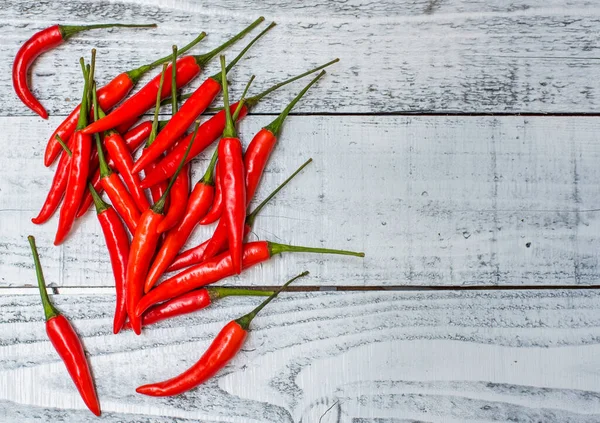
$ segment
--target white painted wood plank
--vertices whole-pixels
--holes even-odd
[[[58,296],[54,298],[61,310],[69,315],[84,340],[96,377],[99,393],[107,421],[295,422],[315,422],[332,406],[321,422],[487,422],[496,421],[595,422],[600,419],[599,330],[598,291],[552,291],[488,292],[284,294],[257,318],[244,350],[217,377],[200,388],[173,399],[155,399],[136,395],[134,389],[140,384],[173,376],[196,361],[217,331],[232,318],[250,309],[257,299],[228,299],[200,313],[161,323],[138,337],[129,333],[116,336],[110,333],[111,296]],[[5,421],[91,421],[44,333],[41,308],[37,295],[0,297],[0,402],[0,417]]]
[[[97,31],[75,37],[69,43],[40,58],[33,69],[34,90],[52,115],[67,114],[79,99],[80,75],[76,60],[93,46],[98,48],[98,79],[102,82],[125,70],[144,64],[156,56],[169,53],[172,42],[181,44],[203,29],[211,35],[197,52],[217,45],[260,14],[279,23],[278,27],[248,55],[242,66],[231,74],[237,88],[253,73],[257,75],[255,90],[338,56],[342,60],[325,80],[297,107],[296,111],[313,113],[334,112],[365,113],[393,112],[597,112],[600,84],[597,78],[591,78],[600,64],[596,53],[599,9],[597,4],[588,0],[559,1],[521,0],[511,2],[463,0],[439,1],[435,0],[366,2],[359,0],[336,2],[321,0],[275,2],[226,0],[217,2],[146,0],[103,2],[74,1],[61,3],[13,0],[4,2],[0,30],[0,90],[11,94],[10,67],[18,47],[36,31],[58,22],[71,24],[114,21],[157,22],[161,26],[157,30],[127,31]],[[32,115],[14,95],[6,95],[0,105],[0,115]],[[276,112],[291,98],[288,90],[272,97],[255,110],[261,112]],[[217,70],[217,63],[211,63],[207,75]],[[242,47],[229,50],[229,56]]]
[[[310,285],[475,285],[598,284],[599,277],[600,194],[597,182],[600,178],[600,149],[595,136],[600,130],[599,118],[489,117],[345,117],[292,117],[287,123],[257,196],[261,199],[310,156],[315,161],[266,208],[254,227],[257,237],[273,241],[366,251],[366,259],[289,253],[226,283],[272,285],[291,272],[310,270],[313,276],[298,283]],[[0,286],[19,286],[34,283],[29,248],[25,238],[30,231],[37,236],[48,280],[60,286],[109,286],[113,284],[103,239],[93,213],[85,217],[71,238],[60,248],[51,247],[58,217],[39,227],[28,222],[43,202],[52,172],[41,165],[39,135],[47,129],[45,124],[31,123],[30,118],[0,118],[7,139],[18,140],[21,147],[8,152],[0,176],[0,234]],[[245,142],[271,118],[254,116],[244,121],[240,129]],[[213,227],[198,229],[189,245],[195,245],[210,236]],[[206,155],[194,165],[194,182],[199,179],[210,157]]]

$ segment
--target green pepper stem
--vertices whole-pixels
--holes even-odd
[[[163,64],[159,85],[159,89],[157,95],[152,126],[151,132],[148,139],[146,143],[146,147],[149,147],[154,141],[157,135],[158,129],[158,119],[160,107],[161,99],[161,95],[165,77],[167,67],[167,64]]]
[[[156,214],[163,214],[166,200],[173,185],[179,174],[183,168],[194,141],[197,134],[200,122],[196,121],[195,127],[190,144],[187,146],[185,153],[169,183],[167,187],[162,195],[159,199],[151,208]]]
[[[218,146],[214,151],[206,171],[202,177],[199,182],[207,185],[214,186],[215,182],[214,180],[215,168],[218,157]]]
[[[101,178],[104,178],[111,175],[112,171],[108,165],[105,158],[101,141],[99,133],[95,133],[94,136],[98,155],[99,161],[99,166]],[[97,97],[96,87],[96,83],[92,81],[92,94],[94,113],[94,118],[96,122],[99,118],[99,109]]]
[[[326,74],[326,70],[322,70],[296,97],[290,102],[276,119],[264,128],[272,132],[277,137],[284,121],[292,109],[297,103],[314,84],[322,77]]]
[[[298,275],[288,281],[258,306],[253,310],[249,313],[235,320],[242,328],[247,331],[251,322],[258,313],[270,302],[279,295],[280,292],[297,279],[306,276],[310,272],[306,271]]]
[[[224,43],[212,50],[202,55],[198,55],[194,56],[196,62],[201,68],[205,67],[207,63],[215,57],[225,49],[232,45],[244,37],[257,26],[264,21],[264,17],[261,16],[250,25],[244,29],[236,35]]]
[[[77,26],[65,25],[59,25],[59,31],[61,32],[63,40],[66,40],[72,36],[80,32],[89,30],[93,29],[110,28],[116,27],[127,28],[154,28],[158,26],[155,24],[127,24],[112,23],[108,24],[98,24]]]
[[[111,205],[105,202],[98,193],[91,182],[88,182],[88,188],[90,191],[91,195],[93,199],[97,214],[100,214],[111,207]]]
[[[293,77],[274,85],[255,96],[251,97],[246,100],[246,106],[249,108],[254,106],[263,98],[272,92],[278,89],[295,81],[311,74],[315,72],[323,69],[335,63],[339,62],[339,58],[336,59],[312,69]]]
[[[236,122],[243,107],[244,107],[246,99],[246,96],[250,86],[254,80],[256,75],[252,75],[245,88],[240,99],[232,117],[232,121]]]
[[[251,213],[247,215],[245,223],[249,226],[253,227],[255,220],[257,216],[265,205],[282,189],[299,173],[310,163],[312,162],[312,158],[309,158],[305,163],[300,166],[297,170],[284,181],[255,208]]]
[[[58,142],[64,150],[70,157],[72,156],[72,152],[70,149],[62,139],[59,134],[56,134],[55,137],[56,138]]]
[[[270,296],[274,294],[274,291],[265,291],[254,289],[231,288],[227,287],[208,287],[207,290],[212,301],[223,298],[229,296]]]
[[[178,109],[177,93],[176,74],[177,65],[176,64],[178,52],[178,49],[176,45],[172,45],[172,78],[171,83],[172,85],[171,90],[171,94],[172,116],[173,116],[177,113]]]
[[[253,45],[255,43],[271,29],[276,26],[276,22],[272,22],[269,26],[248,43],[248,45],[227,65],[225,75],[221,72],[214,75],[211,78],[222,85],[227,73],[234,67],[245,54]]]
[[[31,249],[34,261],[36,274],[38,285],[46,320],[47,321],[61,314],[58,311],[53,305],[49,299],[46,287],[45,280],[36,245],[34,236],[29,235],[28,239]]]
[[[232,138],[237,136],[236,132],[235,127],[230,110],[228,82],[226,78],[227,71],[225,64],[225,56],[221,54],[220,59],[222,82],[223,98],[226,121],[225,127],[222,136],[224,138]]]
[[[144,74],[158,66],[168,62],[172,60],[172,55],[167,55],[149,64],[141,66],[138,68],[126,72],[128,76],[133,83],[137,83]],[[206,37],[206,33],[202,32],[193,40],[185,46],[178,50],[178,57],[190,50],[193,47]]]
[[[365,256],[364,252],[357,252],[345,250],[331,249],[310,247],[289,245],[270,242],[268,242],[268,246],[269,250],[271,256],[285,252],[298,252],[319,253],[326,254],[349,255],[359,257],[363,257]]]
[[[87,119],[89,107],[89,102],[88,100],[89,96],[88,73],[86,70],[85,62],[83,57],[80,58],[80,63],[84,77],[84,86],[80,109],[80,112],[76,128],[78,130],[84,129],[87,125],[88,121]]]

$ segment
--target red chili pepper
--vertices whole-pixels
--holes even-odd
[[[142,297],[135,309],[135,315],[138,319],[148,308],[154,305],[171,299],[196,289],[216,282],[235,274],[230,252],[227,251],[221,254],[188,269],[164,281]],[[285,252],[303,252],[348,255],[364,257],[364,253],[341,250],[295,246],[264,241],[245,243],[243,254],[243,268],[246,269],[266,261],[273,256]]]
[[[205,215],[212,201],[214,190],[214,166],[216,161],[217,155],[213,154],[211,161],[202,179],[196,183],[187,203],[182,221],[173,229],[166,236],[163,243],[152,264],[146,278],[144,288],[144,292],[148,292],[164,272],[174,258],[185,243],[200,219]],[[163,221],[158,227],[159,234],[163,232]]]
[[[136,334],[141,334],[141,317],[134,314],[135,309],[143,293],[144,283],[145,279],[151,260],[154,255],[160,236],[158,230],[158,226],[161,222],[164,216],[164,206],[166,199],[177,176],[184,166],[184,159],[183,159],[176,173],[169,183],[165,192],[161,198],[150,208],[142,214],[131,244],[126,280],[127,290],[127,309],[132,328]],[[199,125],[197,122],[195,130],[196,132]]]
[[[125,281],[129,251],[129,238],[124,225],[114,208],[109,204],[103,201],[91,184],[87,185],[93,197],[96,209],[97,217],[101,227],[109,254],[115,283],[116,295],[116,305],[113,326],[113,333],[117,334],[123,326],[127,317],[125,289]]]
[[[89,134],[99,132],[114,128],[123,123],[132,119],[140,116],[153,106],[158,92],[158,84],[160,79],[160,75],[158,75],[143,87],[135,94],[125,101],[103,119],[88,126],[84,131]],[[176,74],[177,86],[181,87],[185,85],[198,75],[205,65],[222,51],[244,37],[248,33],[265,19],[261,17],[254,22],[248,27],[222,45],[207,53],[202,55],[181,57],[178,61],[178,68]],[[170,93],[171,68],[169,67],[167,75],[167,82],[163,87],[161,94],[161,98],[166,98]]]
[[[99,134],[94,134],[99,160],[100,178],[100,182],[103,189],[107,194],[117,212],[123,220],[131,233],[134,233],[141,215],[138,209],[135,201],[119,177],[108,165],[105,158],[102,145]],[[95,118],[99,117],[99,108],[95,88],[95,83],[92,83],[92,90]]]
[[[135,164],[134,171],[138,172],[147,167],[149,163],[158,159],[172,145],[183,135],[192,122],[200,116],[213,101],[221,90],[224,76],[221,72],[206,79],[194,92],[187,101],[183,104],[178,112],[169,122],[161,132],[150,148],[146,149],[142,155]],[[236,57],[227,67],[225,75],[263,35],[276,25],[272,23],[249,43]]]
[[[39,55],[61,44],[72,36],[80,32],[92,29],[100,28],[121,27],[156,27],[156,24],[146,25],[114,24],[96,24],[98,25],[75,26],[55,25],[45,29],[36,33],[21,46],[14,60],[12,73],[13,85],[16,93],[23,103],[32,110],[43,118],[47,120],[48,113],[37,99],[32,93],[28,84],[28,70]]]
[[[91,136],[86,135],[81,131],[87,123],[87,113],[82,113],[79,120],[76,131],[71,142],[72,150],[72,155],[70,159],[69,172],[65,192],[65,200],[61,208],[56,236],[54,242],[55,245],[62,243],[70,231],[74,222],[79,206],[86,190],[92,144]],[[95,58],[95,50],[92,50],[92,67],[90,71],[90,80],[86,78],[84,86],[84,92],[81,103],[84,110],[88,110],[89,106],[88,95],[90,87],[90,81],[93,77],[93,70]],[[85,68],[83,58],[81,58],[80,63],[85,74]]]
[[[82,344],[77,334],[69,322],[52,304],[47,293],[44,276],[35,242],[35,238],[30,235],[28,239],[33,255],[38,285],[44,310],[46,323],[46,332],[54,348],[58,353],[65,365],[86,406],[97,416],[100,416],[101,412],[93,380]]]
[[[154,171],[147,173],[146,177],[142,182],[142,187],[147,188],[172,176],[191,139],[191,133],[177,144],[173,150],[168,153],[165,158],[160,161]],[[220,137],[225,127],[225,114],[224,110],[220,110],[213,116],[202,124],[199,129],[198,135],[186,162],[190,161]],[[245,117],[251,108],[257,104],[265,97],[274,91],[282,87],[306,76],[340,61],[336,59],[325,64],[279,83],[271,87],[257,95],[246,99],[244,106],[240,110],[238,119]],[[231,113],[233,114],[239,103],[235,103],[230,108]]]
[[[218,226],[216,231],[210,239],[199,245],[184,252],[175,258],[171,265],[166,270],[171,272],[203,262],[204,252],[210,242],[212,248],[216,249],[212,256],[221,253],[227,249],[228,245],[227,231],[225,226]],[[283,182],[260,203],[251,213],[246,216],[244,230],[244,238],[251,231],[257,216],[267,203],[313,160],[310,158],[302,165],[289,177]]]
[[[109,110],[126,97],[145,73],[170,60],[170,55],[157,60],[154,62],[120,74],[106,85],[98,89],[98,101],[101,107],[105,110]],[[53,163],[60,151],[60,146],[56,143],[55,138],[57,134],[64,140],[68,139],[75,130],[76,123],[79,118],[80,106],[79,104],[57,128],[53,133],[48,142],[45,153],[44,160],[45,165],[49,166]],[[195,39],[178,52],[182,54],[192,48],[207,35],[203,32]],[[134,124],[137,119],[137,115],[134,120],[125,123],[130,126]]]
[[[218,161],[215,167],[215,192],[214,199],[207,214],[199,221],[199,225],[207,225],[213,223],[221,217],[222,212],[223,198],[220,169]],[[218,153],[218,148],[214,151]]]
[[[308,275],[306,271],[288,281],[268,298],[248,314],[230,322],[221,330],[202,357],[189,369],[177,376],[162,382],[144,385],[137,388],[136,392],[151,396],[172,396],[180,394],[196,387],[211,378],[229,362],[240,350],[245,340],[250,324],[257,314],[284,289],[298,278]]]
[[[209,287],[195,290],[174,299],[150,308],[142,317],[142,326],[147,326],[170,318],[192,313],[199,310],[206,308],[217,300],[230,296],[269,296],[273,294],[273,291],[264,291],[253,289],[246,289],[222,287]],[[131,329],[131,325],[129,321],[124,325],[124,329]]]

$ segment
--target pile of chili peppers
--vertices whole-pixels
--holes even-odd
[[[243,344],[251,322],[260,310],[293,281],[308,274],[304,272],[290,280],[275,292],[227,287],[206,287],[284,252],[302,252],[364,256],[362,252],[295,246],[266,241],[247,242],[247,237],[259,213],[271,199],[310,163],[311,158],[303,164],[252,211],[248,211],[266,166],[280,136],[286,117],[305,93],[325,75],[324,68],[336,63],[337,59],[281,82],[251,97],[246,95],[255,77],[250,78],[240,99],[230,105],[227,74],[256,42],[276,25],[271,24],[256,36],[228,64],[221,53],[261,24],[262,17],[219,46],[203,55],[184,55],[206,36],[202,33],[187,45],[149,64],[120,74],[102,88],[96,88],[95,49],[88,65],[81,57],[82,87],[81,102],[53,132],[45,147],[44,164],[49,167],[58,159],[47,197],[33,223],[44,224],[59,209],[55,246],[65,242],[73,230],[75,221],[85,215],[93,202],[114,274],[116,293],[113,333],[129,328],[139,335],[143,326],[206,308],[214,301],[231,295],[268,296],[266,300],[251,312],[227,324],[197,363],[185,372],[166,381],[138,387],[137,393],[153,396],[176,395],[194,388],[214,375],[234,357]],[[89,366],[80,340],[68,321],[52,304],[48,296],[34,238],[29,236],[50,340],[64,362],[85,403],[94,414],[100,415],[100,408]],[[113,27],[152,27],[156,25],[101,24],[85,26],[53,26],[34,35],[18,52],[13,67],[13,83],[19,99],[45,119],[49,115],[28,87],[28,69],[37,56],[83,30]],[[275,120],[255,134],[245,150],[236,130],[236,124],[263,98],[285,85],[316,72],[314,77],[281,112]],[[189,184],[190,161],[217,141],[217,145],[203,175],[194,185]],[[219,55],[221,71],[207,78],[188,96],[177,92],[193,80],[207,63]],[[213,236],[201,244],[182,251],[196,227],[218,222]],[[224,106],[200,125],[198,119],[222,91]],[[162,71],[127,99],[130,92],[143,75],[162,65]],[[159,108],[167,101],[171,103],[172,115],[167,121],[159,121]],[[138,121],[153,108],[152,121]],[[166,272],[179,272],[164,279]],[[110,202],[102,198],[103,191]]]

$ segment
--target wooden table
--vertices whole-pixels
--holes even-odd
[[[71,318],[89,353],[106,422],[300,422],[304,423],[495,422],[600,422],[600,302],[599,285],[600,181],[598,42],[600,9],[591,1],[420,0],[263,2],[259,0],[206,2],[156,0],[43,2],[6,0],[0,12],[0,61],[2,65],[0,115],[3,142],[0,188],[0,422],[91,422],[97,420],[87,411],[46,337],[27,238],[30,232],[37,238],[47,279],[58,307]],[[101,233],[92,212],[82,219],[71,238],[59,248],[51,246],[57,218],[40,227],[29,222],[43,202],[53,170],[42,166],[43,148],[51,131],[79,100],[82,81],[76,59],[97,47],[97,78],[101,84],[122,71],[169,52],[172,42],[182,45],[203,29],[210,35],[195,51],[205,53],[260,15],[279,24],[230,74],[234,98],[239,95],[250,74],[257,74],[253,92],[335,57],[342,59],[293,111],[256,197],[261,199],[309,156],[315,162],[269,205],[257,222],[254,239],[366,251],[366,259],[287,254],[222,283],[237,286],[276,286],[306,268],[311,274],[261,313],[242,353],[209,383],[176,398],[156,399],[135,394],[139,384],[168,378],[194,363],[223,323],[253,307],[257,299],[227,299],[203,312],[159,324],[138,336],[128,333],[112,336],[113,281]],[[34,116],[14,96],[9,75],[15,51],[34,32],[55,23],[112,22],[158,22],[158,30],[89,31],[40,58],[33,69],[33,89],[52,115],[48,122]],[[246,143],[260,126],[268,124],[304,83],[297,83],[268,97],[239,127]],[[210,151],[195,161],[194,182],[206,167]],[[209,237],[211,227],[197,230],[190,245]],[[228,58],[241,50],[239,45],[227,51]],[[218,71],[214,60],[204,75]]]

